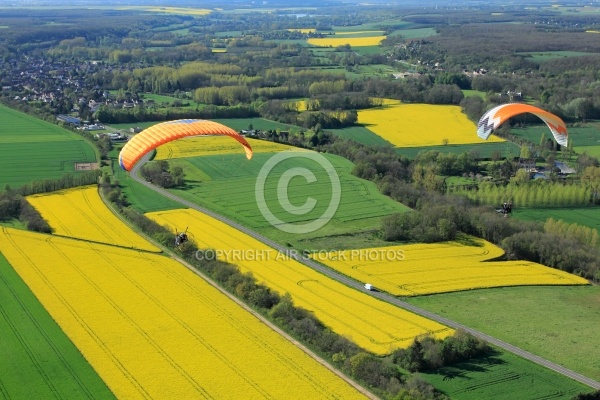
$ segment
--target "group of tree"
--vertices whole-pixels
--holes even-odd
[[[168,188],[181,187],[185,185],[184,172],[180,166],[171,167],[167,161],[163,160],[154,161],[144,165],[140,170],[142,177],[149,182],[164,188]]]
[[[35,208],[30,205],[24,197],[20,195],[17,191],[6,188],[4,191],[0,192],[0,222],[4,222],[16,219],[23,223],[28,230],[40,232],[51,233],[51,228]]]

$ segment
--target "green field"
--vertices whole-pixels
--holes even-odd
[[[0,333],[0,388],[0,398],[9,399],[91,398],[104,399],[116,398],[105,384],[51,317],[3,256],[0,253]]]
[[[461,90],[464,96],[467,97],[478,96],[484,99],[486,98],[487,94],[486,92],[475,90]]]
[[[362,126],[355,126],[341,129],[327,129],[326,131],[334,134],[334,135],[353,140],[357,142],[362,143],[367,145],[382,146],[392,146],[391,144],[378,135],[366,128]]]
[[[374,183],[351,176],[352,163],[338,156],[323,154],[333,166],[341,184],[341,201],[330,222],[314,232],[303,234],[289,234],[272,227],[261,213],[255,195],[257,177],[266,161],[273,157],[274,153],[258,153],[249,161],[241,154],[207,156],[188,159],[185,167],[192,179],[188,179],[186,188],[172,191],[177,195],[222,214],[247,226],[281,243],[288,243],[303,249],[343,248],[364,247],[368,245],[382,245],[382,241],[373,235],[373,231],[379,229],[381,217],[396,212],[403,212],[409,209],[381,194]],[[266,205],[276,217],[288,223],[301,224],[317,218],[327,209],[332,198],[332,186],[327,172],[312,160],[295,156],[276,165],[267,176],[264,193]],[[313,197],[316,201],[316,206],[310,211],[295,215],[284,210],[277,196],[277,187],[283,174],[292,169],[304,168],[314,174],[316,182],[310,183],[303,177],[296,176],[291,178],[286,186],[289,202],[298,208]],[[201,174],[190,171],[190,167],[200,170]]]
[[[415,28],[411,29],[405,29],[397,30],[393,32],[388,36],[400,35],[407,39],[415,39],[433,36],[435,36],[438,34],[435,28]]]
[[[546,52],[525,52],[515,53],[518,55],[524,56],[528,59],[534,62],[541,63],[546,61],[553,60],[559,58],[573,57],[590,56],[596,56],[600,55],[600,54],[596,53],[583,52],[577,51],[548,51]]]
[[[587,155],[595,157],[600,159],[600,145],[596,145],[598,146],[580,146],[574,147],[574,149],[577,154],[581,154],[586,153]]]
[[[573,147],[590,146],[596,146],[600,145],[600,123],[596,122],[588,123],[582,127],[568,127],[568,132],[569,140],[573,142]],[[516,136],[532,142],[532,143],[539,144],[543,134],[546,140],[553,139],[550,131],[546,125],[542,124],[536,124],[521,128],[519,127],[511,127],[510,133]]]
[[[81,162],[85,163],[97,161],[95,150],[85,139],[56,125],[43,121],[0,105],[0,170],[0,187],[7,185],[17,187],[35,180],[46,179],[55,179],[69,173],[75,173],[75,162]]]
[[[497,352],[497,354],[484,358],[456,364],[454,366],[444,367],[434,373],[421,373],[420,376],[429,382],[452,399],[461,400],[469,400],[492,399],[497,400],[530,399],[560,399],[569,400],[579,393],[590,393],[592,389],[573,380],[514,355],[506,352]]]
[[[531,220],[545,222],[548,218],[552,218],[556,220],[564,220],[565,222],[574,223],[596,229],[600,231],[600,207],[587,207],[583,208],[567,208],[545,209],[515,209],[512,214],[513,217],[522,220]]]
[[[420,152],[433,150],[438,151],[441,153],[453,153],[458,154],[466,152],[476,152],[479,159],[490,159],[494,153],[500,154],[501,158],[511,158],[518,157],[520,153],[520,149],[518,145],[510,142],[497,142],[495,143],[465,144],[463,145],[445,145],[433,146],[415,147],[397,148],[396,152],[411,159],[416,157]]]
[[[181,208],[181,204],[173,201],[161,195],[132,179],[129,174],[118,165],[118,157],[119,147],[111,152],[111,156],[112,168],[114,172],[114,178],[119,181],[123,193],[126,197],[131,206],[142,212],[147,212]]]
[[[486,289],[410,298],[406,301],[483,332],[597,380],[600,379],[600,358],[597,353],[600,346],[600,335],[590,333],[600,331],[600,286],[580,286],[578,287],[519,287]]]

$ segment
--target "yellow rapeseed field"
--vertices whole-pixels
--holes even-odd
[[[290,293],[295,304],[314,313],[316,317],[335,332],[348,338],[363,348],[378,354],[388,354],[395,349],[409,346],[416,336],[430,333],[438,337],[445,337],[452,333],[451,329],[350,288],[311,269],[285,255],[276,251],[255,239],[213,218],[194,210],[187,209],[155,212],[145,214],[150,218],[173,229],[178,226],[188,226],[191,236],[201,249],[214,249],[218,258],[238,265],[243,272],[250,272],[261,282],[280,293]]]
[[[345,252],[344,257],[340,257],[340,253],[316,253],[312,257],[335,270],[359,280],[372,283],[375,287],[394,295],[403,296],[421,295],[493,287],[529,285],[577,285],[588,284],[587,280],[577,276],[533,262],[523,261],[488,261],[504,255],[503,250],[489,242],[479,239],[472,238],[473,245],[464,245],[457,242],[449,242],[430,244],[415,244],[365,249]]]
[[[157,148],[157,153],[154,160],[162,160],[210,155],[231,154],[244,154],[243,150],[239,143],[226,136],[200,136],[181,139],[167,143]],[[270,141],[249,138],[245,138],[252,147],[254,153],[267,152],[278,152],[292,149],[296,151],[302,150],[295,147]]]
[[[33,207],[37,209],[53,230],[54,234],[116,245],[155,252],[162,251],[138,234],[119,219],[110,211],[101,199],[95,185],[82,188],[76,188],[49,193],[27,196],[27,200]]]
[[[375,108],[358,111],[358,123],[364,125],[370,130],[397,147],[409,147],[432,146],[446,144],[465,144],[486,142],[477,136],[475,124],[466,117],[459,106],[447,105],[407,104],[397,103]],[[492,135],[487,142],[500,142],[504,140]]]
[[[386,39],[386,36],[374,36],[370,37],[346,38],[338,38],[334,37],[328,38],[309,38],[308,43],[315,46],[327,47],[331,46],[333,47],[342,46],[348,44],[353,47],[378,46],[382,40]]]
[[[355,389],[189,270],[173,260],[159,255],[105,245],[7,228],[0,228],[0,250],[51,315],[117,397],[123,399],[198,399],[203,398],[240,399],[263,398],[345,398],[358,398],[363,396]]]

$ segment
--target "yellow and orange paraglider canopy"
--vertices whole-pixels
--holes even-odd
[[[528,104],[518,103],[508,103],[493,108],[484,114],[479,121],[477,127],[477,135],[483,139],[487,139],[489,135],[507,120],[514,116],[525,113],[531,113],[543,120],[550,129],[557,143],[566,147],[568,143],[567,129],[565,124],[562,119],[555,115],[537,107]]]
[[[184,119],[160,123],[144,130],[140,133],[134,136],[122,149],[119,155],[119,163],[121,167],[127,171],[131,170],[137,161],[150,151],[163,144],[171,141],[190,136],[207,135],[226,135],[238,141],[244,147],[247,159],[251,159],[253,153],[251,147],[244,137],[234,130],[224,125],[213,121],[193,119]]]

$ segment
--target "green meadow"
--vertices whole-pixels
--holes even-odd
[[[583,126],[573,127],[567,125],[569,140],[573,142],[574,147],[596,146],[600,145],[600,123],[596,122],[587,123]],[[539,144],[543,136],[545,140],[549,139],[553,140],[552,134],[546,125],[542,123],[543,124],[530,125],[523,127],[511,127],[510,133],[516,136],[527,140],[533,143]]]
[[[115,399],[114,395],[52,318],[3,256],[0,253],[0,333],[0,392],[0,398],[9,399],[93,398],[100,399]]]
[[[46,179],[55,179],[70,173],[75,173],[75,163],[80,162],[86,163],[98,161],[93,146],[80,136],[58,126],[0,105],[0,170],[0,187],[7,185],[17,187],[35,180]]]
[[[569,223],[574,223],[596,229],[600,231],[600,207],[585,207],[583,208],[577,208],[529,209],[515,209],[512,214],[512,217],[523,220],[530,220],[544,222],[550,218],[557,220],[563,220]]]
[[[274,157],[276,153],[256,153],[250,162],[241,154],[218,155],[199,157],[182,160],[172,160],[170,164],[182,166],[188,177],[186,188],[171,190],[175,194],[239,222],[281,243],[289,243],[299,248],[350,248],[384,244],[372,234],[379,229],[381,217],[397,212],[404,212],[410,209],[381,194],[374,183],[351,176],[352,163],[340,157],[327,154],[323,155],[334,169],[324,168],[311,159],[296,156],[278,163],[268,173],[261,170],[267,161]],[[303,224],[318,218],[327,210],[336,193],[340,194],[339,188],[341,192],[339,206],[334,210],[331,221],[316,231],[304,234],[287,234],[273,227],[260,212],[266,208],[284,223]],[[264,204],[256,198],[257,176],[266,176],[263,189],[259,189],[264,195]],[[287,200],[298,213],[289,212],[282,206]],[[330,174],[339,177],[340,187],[331,184]],[[281,189],[287,192],[283,201]],[[294,176],[298,171],[305,176]]]
[[[412,147],[397,148],[396,152],[411,159],[416,157],[420,152],[433,150],[438,151],[441,153],[451,153],[460,154],[466,152],[472,152],[476,153],[478,158],[483,159],[488,159],[493,158],[494,154],[498,154],[502,158],[509,158],[518,157],[520,152],[519,146],[510,142],[491,142],[489,143],[470,144],[458,145],[442,145],[434,146]]]
[[[363,126],[354,126],[346,128],[338,129],[327,129],[327,132],[333,133],[334,135],[349,139],[361,143],[368,145],[385,146],[393,146],[380,136]]]
[[[452,399],[463,400],[475,400],[486,399],[503,400],[526,399],[557,399],[570,400],[579,393],[590,393],[592,389],[571,379],[512,354],[505,352],[498,352],[487,357],[460,363],[439,369],[436,373],[421,373],[420,376],[429,382]]]
[[[597,352],[600,347],[600,335],[590,334],[592,332],[600,332],[600,286],[591,286],[566,287],[512,287],[476,290],[410,298],[406,299],[408,302],[488,334],[585,375],[596,380],[600,380],[600,359]]]

